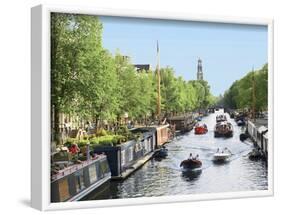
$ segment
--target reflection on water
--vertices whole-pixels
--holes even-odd
[[[200,170],[192,170],[182,171],[181,177],[182,176],[186,181],[190,181],[197,180],[200,176],[202,172],[202,169],[198,169]]]
[[[186,194],[207,193],[260,190],[266,190],[268,186],[267,171],[266,163],[262,161],[252,161],[248,159],[247,154],[252,148],[252,144],[248,142],[243,143],[238,139],[242,128],[237,126],[233,120],[228,118],[234,126],[234,136],[228,139],[222,138],[214,138],[215,114],[211,114],[201,120],[208,125],[209,132],[205,135],[195,135],[193,131],[177,138],[166,146],[169,153],[167,159],[157,160],[153,159],[148,162],[142,167],[125,180],[121,182],[110,182],[110,185],[97,195],[95,191],[87,196],[86,199],[105,199],[122,198],[143,197]],[[182,160],[187,159],[190,153],[194,155],[199,154],[203,164],[201,170],[193,171],[183,172],[179,166]],[[222,149],[226,147],[234,154],[227,163],[214,163],[212,157],[218,148]]]

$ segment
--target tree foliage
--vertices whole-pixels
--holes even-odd
[[[51,97],[52,113],[55,119],[55,132],[59,132],[59,113],[66,113],[84,120],[95,120],[97,124],[103,120],[112,121],[118,121],[126,112],[130,118],[135,119],[152,118],[156,111],[156,97],[157,99],[156,75],[156,71],[137,71],[129,58],[118,53],[113,56],[102,45],[102,25],[98,18],[93,16],[71,14],[51,13]],[[161,105],[162,113],[167,114],[172,114],[188,112],[200,108],[205,108],[212,104],[212,98],[210,92],[210,88],[206,81],[186,81],[181,77],[176,77],[172,67],[161,68]]]
[[[201,80],[184,81],[182,77],[176,77],[174,72],[171,67],[161,68],[161,86],[162,104],[162,108],[166,114],[175,113],[182,113],[195,110],[196,109],[202,109],[214,104],[215,101],[213,97],[210,92],[210,87],[207,81]]]
[[[254,71],[249,72],[248,74],[239,80],[235,81],[229,89],[225,93],[222,99],[223,105],[229,108],[236,109],[251,109],[255,103],[255,110],[260,111],[267,109],[268,101],[267,97],[268,95],[268,66],[266,63],[261,69]]]

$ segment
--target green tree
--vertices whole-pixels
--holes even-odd
[[[235,81],[231,86],[225,93],[223,99],[223,103],[226,107],[234,109],[251,109],[253,106],[253,100],[255,96],[255,111],[259,111],[267,109],[268,101],[267,97],[268,95],[268,74],[267,63],[261,69],[254,71],[249,72],[249,73],[239,80]]]

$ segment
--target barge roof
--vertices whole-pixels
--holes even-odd
[[[79,164],[75,164],[67,167],[63,169],[58,171],[58,173],[51,176],[51,180],[52,182],[62,178],[71,174],[79,170],[84,168],[85,167],[90,165],[95,162],[99,161],[103,159],[106,159],[106,155],[100,154],[99,156],[98,154],[96,158],[84,161],[81,161],[83,162]]]

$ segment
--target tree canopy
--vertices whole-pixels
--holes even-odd
[[[103,120],[112,121],[118,121],[126,112],[131,119],[153,118],[156,111],[157,86],[156,88],[156,72],[151,70],[136,71],[136,70],[129,57],[124,56],[118,51],[114,56],[102,46],[102,25],[97,16],[92,16],[71,14],[51,13],[51,95],[52,115],[54,115],[55,130],[59,133],[59,113],[66,113],[84,120],[95,120],[97,124]],[[163,114],[170,114],[183,113],[201,108],[205,108],[212,104],[213,101],[210,92],[210,87],[206,81],[187,81],[180,77],[176,77],[175,72],[172,67],[168,67],[160,69],[161,79],[161,109]]]
[[[268,101],[267,96],[268,98],[268,66],[266,63],[261,69],[254,71],[249,72],[249,73],[239,80],[235,81],[231,86],[225,93],[222,99],[223,105],[229,108],[236,109],[251,109],[255,104],[255,110],[260,111],[267,109]]]

